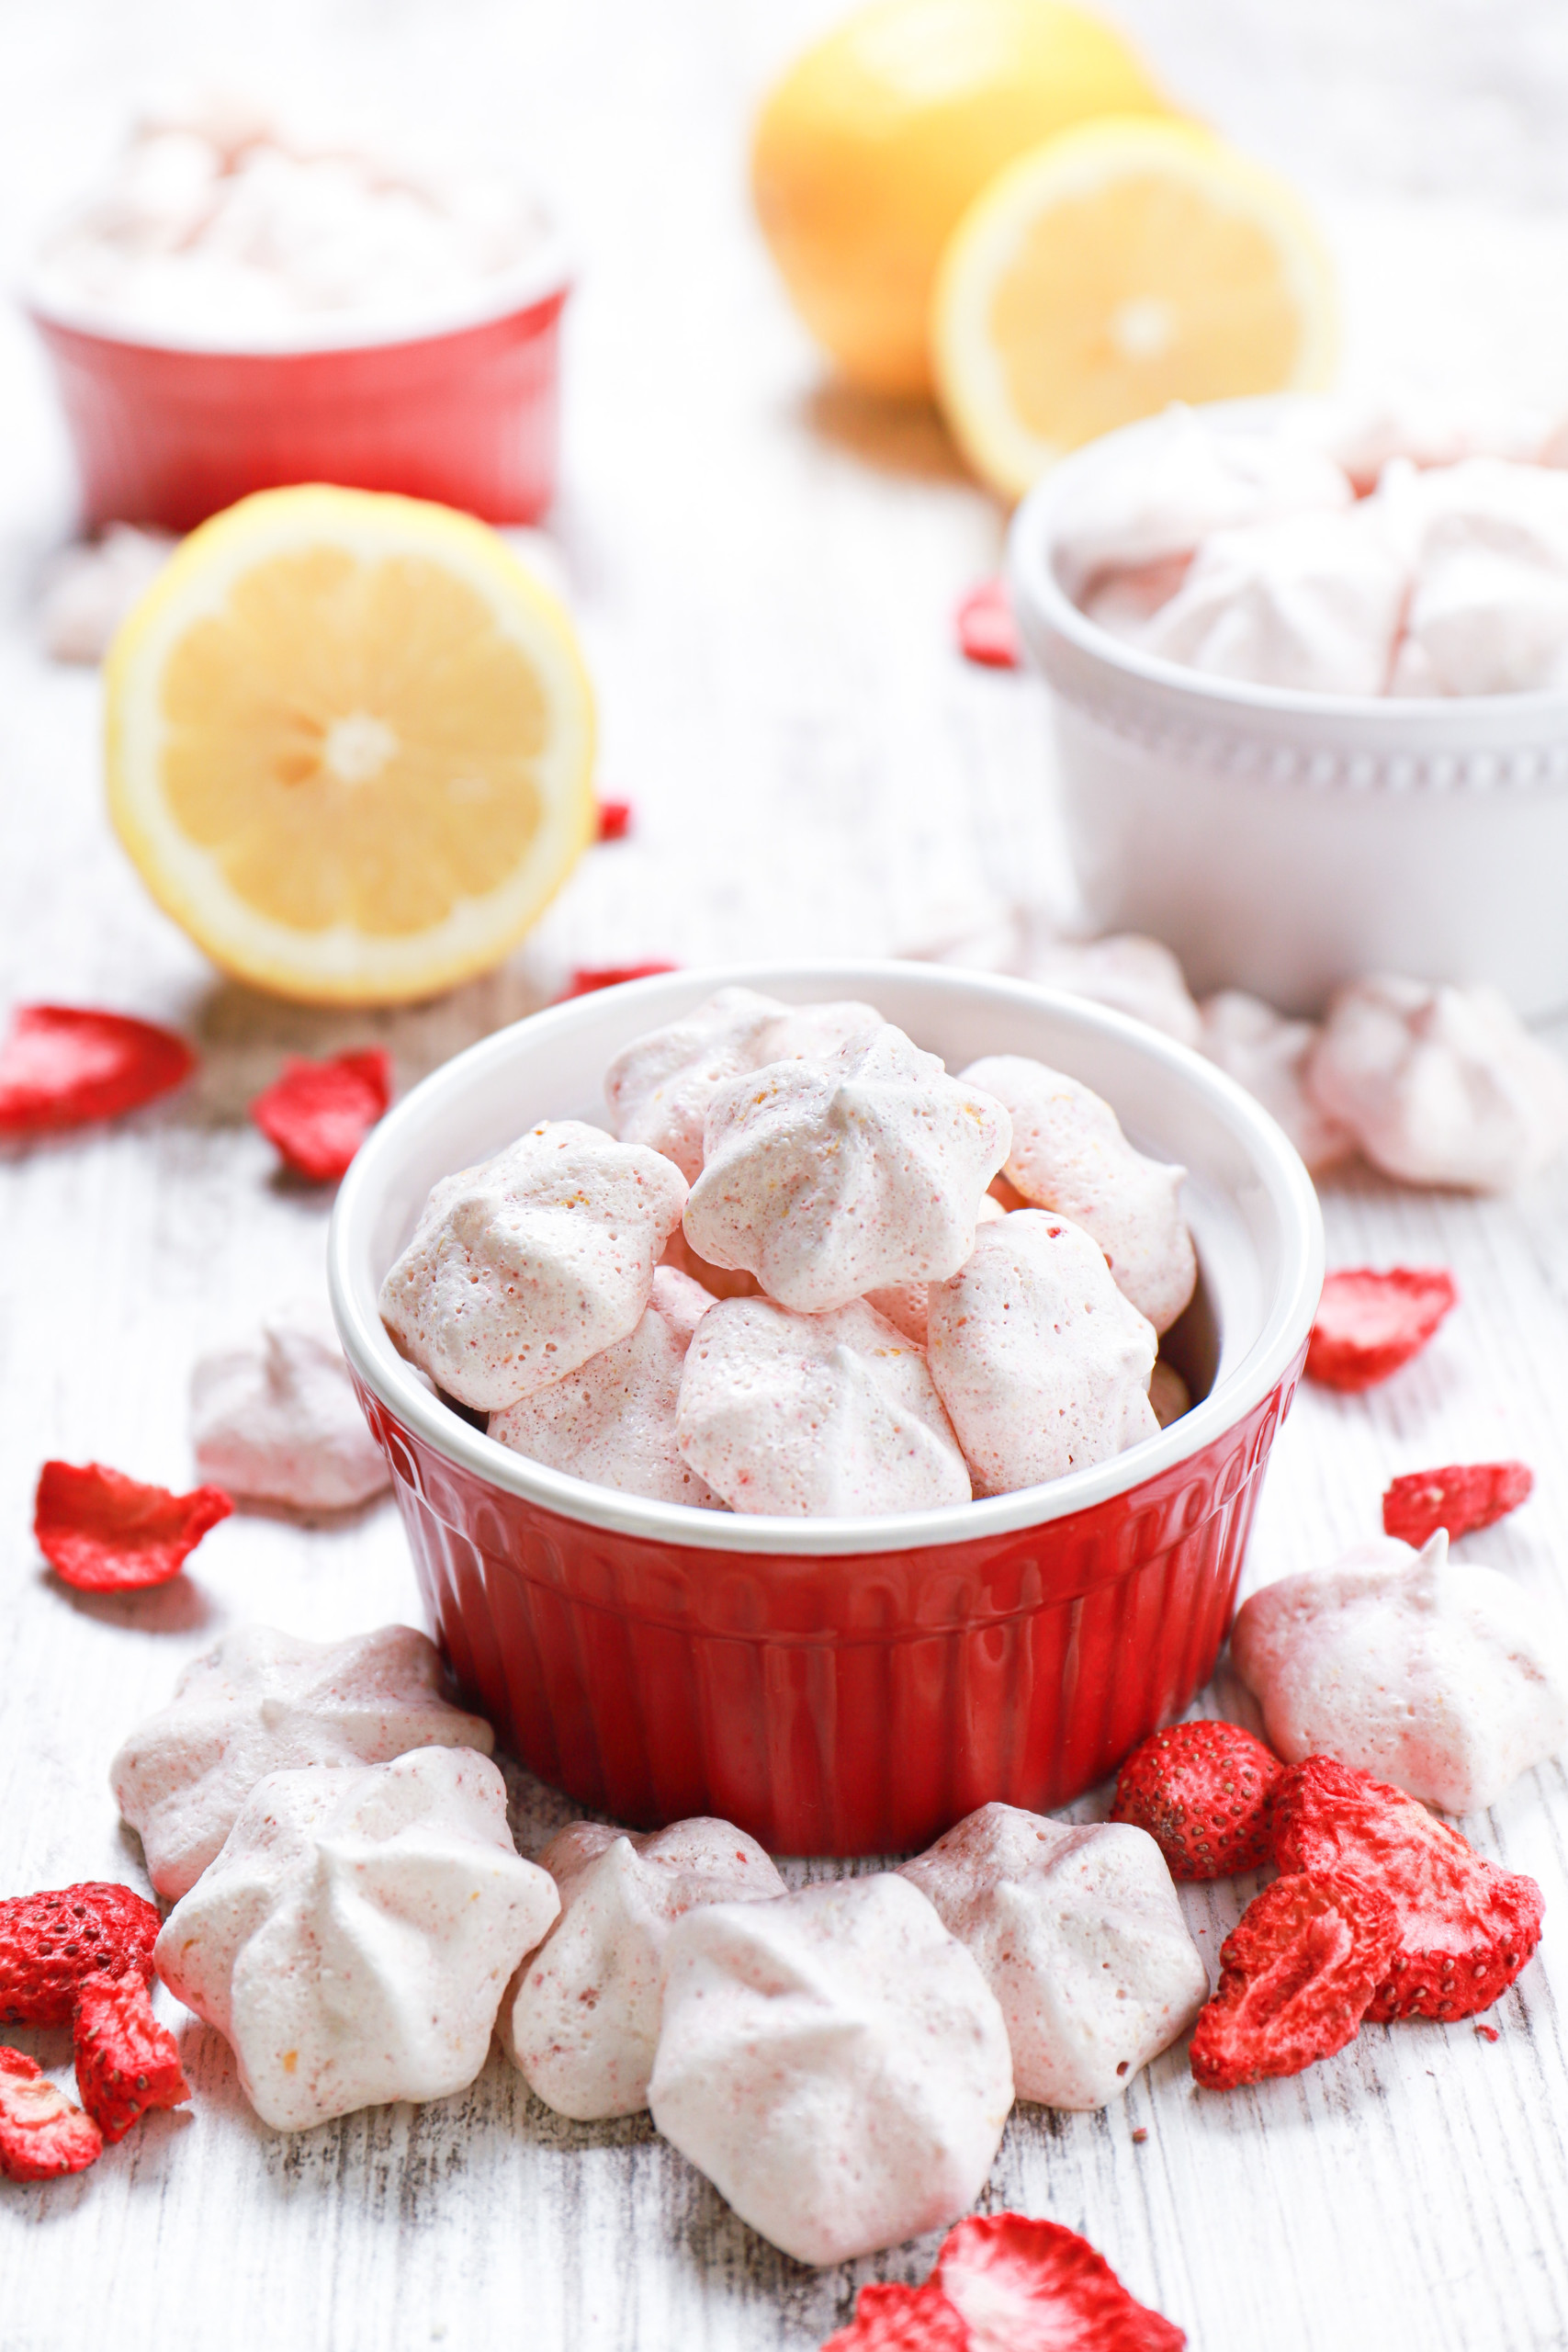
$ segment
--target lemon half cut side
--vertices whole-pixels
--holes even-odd
[[[1091,123],[1047,141],[1005,169],[967,211],[944,251],[932,311],[932,356],[942,408],[960,447],[979,476],[1007,499],[1020,498],[1055,458],[1094,437],[1170,405],[1325,386],[1337,353],[1337,307],[1332,268],[1308,211],[1286,184],[1199,126],[1125,117]]]
[[[203,525],[186,539],[118,633],[106,667],[107,776],[110,818],[155,899],[223,969],[269,992],[309,1001],[382,1005],[431,996],[499,963],[532,925],[593,835],[594,701],[570,623],[559,604],[486,525],[431,503],[325,485],[259,492]]]

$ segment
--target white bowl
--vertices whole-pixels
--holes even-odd
[[[1096,931],[1138,931],[1160,938],[1179,956],[1195,992],[1241,987],[1289,1012],[1317,1013],[1336,986],[1372,970],[1502,988],[1526,1017],[1568,1005],[1568,923],[1562,919],[1568,861],[1568,693],[1419,699],[1315,695],[1215,679],[1137,651],[1089,621],[1065,591],[1055,562],[1056,515],[1077,483],[1115,467],[1136,439],[1162,429],[1156,418],[1105,436],[1055,467],[1021,505],[1010,537],[1010,578],[1023,643],[1052,687],[1064,814],[1085,910]],[[1287,400],[1215,403],[1203,413],[1220,431],[1250,429]]]

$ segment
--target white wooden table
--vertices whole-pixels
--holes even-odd
[[[327,1200],[279,1179],[243,1108],[286,1052],[384,1038],[403,1081],[545,998],[575,962],[914,950],[980,922],[1014,891],[1064,908],[1041,690],[964,668],[949,644],[953,598],[997,560],[1001,525],[924,414],[885,412],[820,380],[750,231],[743,197],[744,124],[755,91],[830,0],[590,0],[592,5],[288,3],[265,16],[271,68],[537,163],[564,198],[585,263],[570,348],[568,477],[553,536],[602,695],[604,789],[636,800],[636,839],[593,854],[528,951],[498,978],[398,1017],[351,1019],[286,1009],[221,981],[150,905],[109,836],[98,802],[96,681],[44,664],[30,634],[36,566],[68,523],[66,463],[42,372],[20,323],[0,322],[0,998],[97,1001],[179,1023],[206,1055],[192,1091],[121,1126],[0,1158],[0,1582],[7,1639],[0,1705],[0,1893],[104,1875],[145,1883],[104,1782],[113,1747],[222,1628],[254,1616],[322,1638],[419,1611],[391,1505],[328,1528],[245,1512],[214,1532],[184,1579],[130,1601],[71,1596],[41,1567],[28,1531],[39,1460],[97,1457],[177,1485],[188,1478],[184,1385],[192,1356],[288,1293],[320,1296]],[[227,2352],[396,2352],[439,2343],[582,2352],[721,2352],[817,2346],[868,2277],[923,2277],[934,2242],[814,2275],[758,2241],[644,2120],[580,2128],[545,2111],[499,2053],[463,2097],[280,2138],[251,2117],[220,2038],[184,2019],[193,2109],[152,2119],[79,2180],[0,2192],[0,2352],[223,2346]],[[987,2197],[1070,2223],[1208,2352],[1537,2352],[1568,2344],[1568,2069],[1555,1991],[1568,1933],[1568,1792],[1561,1764],[1531,1775],[1471,1833],[1546,1889],[1546,1944],[1480,2039],[1470,2025],[1369,2029],[1340,2060],[1250,2093],[1201,2097],[1174,2052],[1101,2116],[1015,2111]],[[1183,94],[1313,182],[1347,264],[1348,369],[1568,401],[1568,321],[1540,286],[1568,260],[1568,62],[1553,0],[1517,0],[1505,22],[1454,0],[1140,0],[1122,8]],[[1464,1301],[1420,1363],[1365,1400],[1305,1393],[1280,1441],[1253,1549],[1254,1577],[1319,1561],[1378,1526],[1380,1491],[1396,1471],[1509,1453],[1535,1464],[1537,1498],[1473,1551],[1549,1600],[1568,1546],[1568,1174],[1503,1204],[1413,1195],[1358,1175],[1326,1192],[1331,1261],[1447,1261]],[[182,0],[0,7],[0,259],[103,151],[134,75],[171,64],[254,66],[255,17]],[[1211,1958],[1252,1888],[1239,1882],[1184,1898]],[[516,1829],[527,1851],[571,1808],[518,1778]],[[63,2071],[66,2037],[12,2029],[14,2041]]]

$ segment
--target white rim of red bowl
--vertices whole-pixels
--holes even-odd
[[[321,313],[280,324],[276,335],[185,334],[164,328],[139,329],[124,314],[89,299],[75,300],[54,290],[43,262],[36,260],[18,286],[18,300],[35,320],[109,345],[141,351],[176,353],[195,357],[270,360],[419,345],[517,316],[570,290],[575,274],[570,249],[553,225],[546,224],[536,244],[511,268],[492,276],[446,304],[408,311]]]
[[[1053,631],[1083,653],[1124,677],[1220,714],[1251,711],[1286,714],[1300,719],[1351,720],[1395,735],[1406,722],[1453,722],[1461,713],[1473,729],[1478,715],[1492,710],[1517,722],[1537,715],[1568,724],[1568,691],[1546,689],[1486,695],[1423,696],[1353,695],[1316,693],[1216,677],[1144,652],[1100,628],[1077,606],[1057,578],[1055,561],[1055,524],[1057,506],[1077,474],[1101,463],[1104,450],[1122,440],[1148,434],[1163,422],[1163,413],[1117,428],[1060,459],[1029,492],[1016,512],[1009,531],[1006,565],[1019,626],[1037,662],[1042,655],[1031,637]],[[1200,413],[1240,427],[1258,418],[1311,402],[1311,395],[1280,394],[1194,405]]]
[[[1321,1210],[1309,1173],[1279,1125],[1240,1086],[1202,1057],[1128,1015],[1037,984],[912,962],[728,966],[681,971],[622,985],[649,1008],[649,1027],[659,1025],[660,1001],[739,984],[760,989],[810,984],[874,1000],[877,984],[915,978],[953,994],[990,993],[1027,1009],[1045,1001],[1055,1012],[1126,1041],[1197,1089],[1240,1136],[1279,1213],[1283,1264],[1260,1331],[1247,1353],[1190,1411],[1156,1437],[1104,1462],[1048,1483],[960,1506],[885,1517],[796,1518],[701,1510],[593,1486],[517,1455],[470,1425],[433,1396],[394,1349],[371,1303],[367,1312],[355,1276],[359,1228],[379,1205],[382,1170],[399,1157],[407,1129],[425,1124],[476,1078],[513,1059],[521,1035],[567,1030],[592,1018],[592,996],[546,1009],[466,1048],[415,1086],[370,1133],[340,1186],[328,1237],[328,1291],[345,1355],[364,1384],[399,1420],[457,1466],[536,1507],[583,1525],[676,1547],[737,1554],[820,1555],[872,1555],[960,1544],[1050,1523],[1133,1490],[1197,1453],[1244,1420],[1283,1379],[1310,1330],[1323,1281],[1325,1244]]]

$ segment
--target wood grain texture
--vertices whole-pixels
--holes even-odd
[[[140,892],[100,814],[96,681],[40,662],[30,620],[38,560],[65,526],[68,476],[46,385],[19,322],[0,323],[0,977],[5,997],[99,1001],[182,1023],[205,1050],[197,1087],[114,1130],[0,1156],[0,1555],[8,1638],[0,1718],[0,1891],[141,1872],[104,1782],[113,1747],[223,1627],[254,1616],[321,1638],[419,1611],[391,1506],[310,1530],[282,1514],[241,1513],[209,1536],[186,1579],[138,1601],[71,1596],[44,1571],[27,1532],[38,1463],[95,1456],[178,1484],[189,1472],[184,1388],[192,1357],[289,1293],[319,1297],[328,1200],[281,1177],[243,1110],[287,1052],[385,1040],[405,1086],[452,1051],[545,1000],[574,963],[917,950],[981,926],[1016,897],[1060,911],[1068,897],[1048,791],[1048,715],[1032,682],[964,669],[949,640],[954,598],[998,560],[1000,518],[963,480],[933,420],[828,388],[778,299],[744,211],[744,126],[756,89],[831,0],[597,0],[581,6],[290,2],[267,17],[276,62],[399,117],[469,124],[485,152],[535,160],[561,192],[586,265],[569,343],[568,480],[548,550],[581,615],[604,711],[603,788],[637,802],[635,838],[595,854],[512,967],[434,1006],[366,1019],[288,1010],[218,980]],[[152,2119],[77,2182],[0,2192],[0,2352],[86,2352],[111,2301],[116,2352],[386,2352],[495,2344],[535,2352],[750,2352],[817,2346],[869,2277],[922,2277],[935,2242],[814,2274],[762,2245],[646,2121],[581,2128],[549,2115],[498,2052],[462,2097],[280,2138],[251,2117],[220,2038],[185,2018],[190,2113]],[[1529,1776],[1472,1834],[1546,1889],[1547,1942],[1481,2040],[1469,2025],[1379,2028],[1302,2079],[1206,2098],[1170,2053],[1097,2117],[1016,2110],[987,2195],[1078,2228],[1208,2352],[1541,2352],[1568,2344],[1568,2097],[1558,1959],[1568,1909],[1568,1790],[1561,1763]],[[1519,8],[1540,35],[1538,69],[1492,95],[1517,131],[1491,185],[1538,208],[1508,222],[1463,192],[1476,174],[1474,9],[1413,0],[1337,8],[1144,0],[1126,7],[1179,89],[1241,130],[1264,119],[1328,188],[1348,273],[1352,373],[1368,381],[1391,362],[1495,390],[1568,391],[1568,322],[1534,288],[1568,253],[1551,147],[1526,101],[1559,91],[1545,0]],[[1304,1391],[1278,1447],[1252,1550],[1255,1579],[1319,1561],[1378,1527],[1380,1492],[1397,1471],[1506,1453],[1535,1464],[1538,1494],[1513,1521],[1466,1546],[1552,1604],[1568,1552],[1568,1178],[1497,1203],[1413,1194],[1357,1173],[1326,1190],[1331,1262],[1447,1262],[1464,1301],[1419,1363],[1364,1399]],[[106,142],[132,79],[170,60],[243,62],[244,18],[188,0],[67,0],[48,11],[0,11],[0,215],[6,258]],[[1342,104],[1338,30],[1378,88],[1414,43],[1431,121],[1396,170]],[[1210,1960],[1253,1888],[1241,1882],[1183,1896]],[[534,1852],[571,1808],[515,1776],[518,1840]],[[65,2037],[15,2030],[15,2041],[63,2070]],[[1447,205],[1441,246],[1414,196],[1435,184]],[[1224,1681],[1204,1703],[1241,1716],[1247,1702]]]

